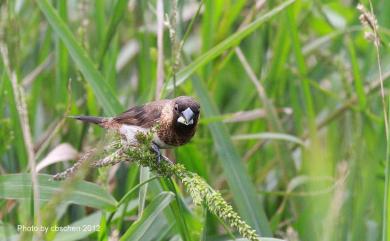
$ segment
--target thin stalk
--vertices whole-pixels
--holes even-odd
[[[33,193],[33,199],[35,217],[37,226],[41,226],[40,204],[39,202],[40,198],[38,186],[39,186],[36,170],[35,154],[33,147],[34,147],[29,123],[28,116],[27,108],[24,96],[24,92],[21,86],[19,86],[16,73],[12,70],[10,65],[7,46],[3,43],[0,43],[0,49],[3,61],[8,78],[11,82],[15,101],[17,109],[19,115],[20,127],[21,125],[25,145],[28,156],[28,160],[31,173],[31,177]]]
[[[390,180],[390,141],[388,136],[387,134],[386,143],[386,149],[385,170],[385,180],[384,193],[383,214],[382,236],[382,241],[388,241],[388,236],[389,238],[388,231],[389,233],[388,224],[389,220],[388,222],[390,216],[388,203],[390,198],[389,196]],[[388,98],[388,103],[390,103],[390,96]],[[390,104],[389,105],[389,114],[390,112]]]
[[[178,53],[177,53],[179,49],[178,50],[177,33],[176,31],[177,27],[177,0],[172,0],[172,10],[171,23],[170,28],[171,26],[170,33],[171,42],[172,50],[172,62],[173,82],[174,86],[173,91],[175,97],[176,95],[176,75],[178,71],[179,68],[178,57],[177,58]]]
[[[252,82],[257,90],[258,94],[260,100],[263,104],[267,114],[269,116],[268,121],[272,131],[283,133],[285,132],[281,122],[278,117],[276,108],[269,99],[263,86],[256,76],[254,72],[246,58],[239,47],[235,47],[235,52],[244,68],[249,78]],[[289,151],[287,147],[283,143],[281,146],[277,145],[278,150],[281,154],[281,160],[285,160],[281,164],[286,178],[291,175],[290,171],[294,168],[291,164],[290,158],[288,155]]]
[[[385,95],[383,83],[382,69],[380,57],[380,48],[381,40],[378,29],[377,20],[374,14],[372,2],[373,1],[369,0],[370,10],[369,12],[365,9],[363,5],[359,4],[357,8],[361,14],[359,18],[363,26],[368,27],[373,32],[365,32],[366,39],[370,40],[374,43],[377,65],[379,74],[380,90],[383,112],[384,123],[385,127],[386,147],[385,181],[384,190],[383,215],[382,234],[382,240],[385,241],[389,240],[389,234],[390,228],[388,228],[390,215],[388,203],[390,198],[389,195],[390,182],[389,178],[390,172],[389,170],[390,166],[390,157],[389,159],[390,151],[389,128],[387,108],[386,107]]]
[[[157,59],[157,75],[156,92],[155,97],[156,95],[156,99],[160,99],[162,91],[164,78],[164,53],[163,49],[164,49],[163,43],[164,29],[164,9],[163,0],[157,0],[157,50],[158,54]]]

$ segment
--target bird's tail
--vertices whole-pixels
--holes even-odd
[[[104,123],[106,120],[106,118],[102,117],[86,116],[70,116],[68,117],[73,118],[84,122],[96,124],[100,125]]]

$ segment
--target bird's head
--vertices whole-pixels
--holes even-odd
[[[181,96],[176,98],[173,100],[173,113],[175,125],[177,127],[186,129],[195,127],[197,124],[200,112],[200,106],[198,102],[194,99],[191,97],[185,96]]]

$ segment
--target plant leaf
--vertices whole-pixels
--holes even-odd
[[[104,36],[104,39],[99,52],[99,60],[101,64],[106,53],[110,43],[115,34],[117,27],[122,19],[127,9],[128,1],[129,0],[118,0],[116,2],[112,12],[108,27]]]
[[[103,78],[102,74],[97,69],[92,61],[85,51],[77,42],[70,30],[47,0],[37,0],[38,6],[44,14],[50,25],[63,42],[72,58],[75,62],[75,66],[81,71],[85,78],[92,87],[97,99],[103,108],[105,113],[112,116],[120,112],[121,110],[121,105],[115,96],[111,88]]]
[[[133,241],[142,240],[143,236],[150,232],[151,228],[155,222],[159,222],[158,217],[174,198],[174,194],[170,192],[162,192],[155,198],[153,200],[145,209],[141,218],[132,225],[130,227],[121,238],[120,240],[131,240]]]
[[[116,200],[106,191],[97,185],[96,184],[84,181],[77,181],[70,192],[68,193],[63,201],[85,206],[108,210],[110,211],[114,209],[116,205]],[[32,188],[31,175],[27,172],[22,174],[9,174],[0,176],[0,198],[9,199],[30,199]],[[40,199],[42,202],[46,202],[63,191],[62,182],[49,180],[53,177],[45,174],[39,174],[38,176]]]
[[[73,228],[67,231],[59,231],[56,236],[54,240],[55,241],[68,241],[79,240],[86,237],[90,234],[94,232],[99,231],[99,226],[102,213],[100,212],[96,212],[92,214],[78,220],[68,225]],[[81,229],[76,231],[72,230],[73,229]]]

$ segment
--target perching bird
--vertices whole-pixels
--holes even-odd
[[[152,148],[158,155],[158,160],[160,160],[160,153],[159,149],[173,148],[188,143],[195,133],[200,113],[200,106],[198,102],[191,97],[185,96],[181,96],[176,98],[160,100],[148,103],[141,106],[136,106],[129,109],[118,116],[109,118],[104,117],[82,116],[71,116],[74,118],[86,122],[97,124],[104,128],[118,131],[125,140],[130,144],[137,144],[136,135],[138,132],[147,133],[153,127],[158,126],[157,130],[153,137],[152,144]]]

